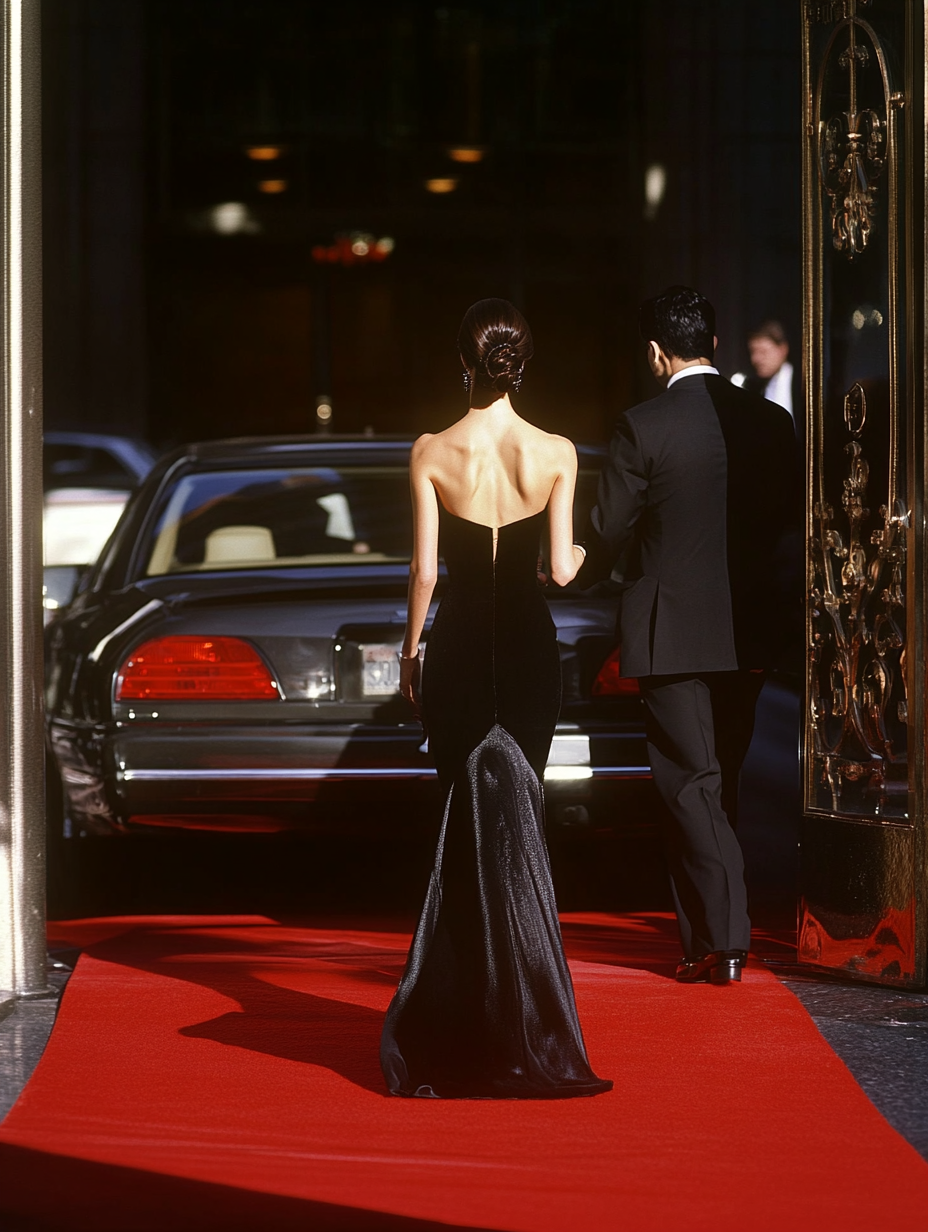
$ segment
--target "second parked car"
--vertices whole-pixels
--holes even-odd
[[[130,495],[143,481],[153,466],[157,455],[147,444],[136,439],[107,434],[72,431],[49,431],[44,434],[43,478],[44,496],[43,536],[44,542],[44,603],[47,619],[73,595],[82,570],[94,563],[116,525]]]

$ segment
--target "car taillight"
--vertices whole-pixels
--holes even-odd
[[[638,695],[640,691],[637,679],[633,678],[623,678],[620,674],[620,653],[617,647],[604,662],[593,683],[591,692],[593,696]]]
[[[277,686],[267,666],[252,646],[235,637],[206,637],[177,635],[153,639],[137,647],[119,669],[115,700],[261,700],[279,697]]]

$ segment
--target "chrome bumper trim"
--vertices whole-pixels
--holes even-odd
[[[365,768],[340,767],[322,768],[257,768],[155,769],[121,770],[116,777],[125,782],[215,781],[244,781],[305,780],[371,778],[420,778],[437,777],[437,772],[432,768],[407,768],[403,767]]]
[[[320,768],[260,768],[149,769],[120,770],[116,778],[124,782],[217,781],[285,781],[339,779],[413,779],[438,777],[434,768],[397,767],[367,768],[342,767]],[[651,778],[650,766],[590,767],[591,778]]]

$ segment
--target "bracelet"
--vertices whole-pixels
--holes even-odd
[[[414,656],[404,656],[401,651],[396,653],[397,660],[401,663],[406,662],[414,662],[420,658],[418,648]]]
[[[582,552],[584,559],[585,559],[587,555],[587,551],[585,547],[581,544],[574,543],[572,546],[578,549]]]

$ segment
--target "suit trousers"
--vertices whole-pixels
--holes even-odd
[[[752,738],[757,700],[764,681],[764,672],[740,671],[642,677],[639,682],[646,711],[647,740],[654,782],[670,814],[662,822],[662,835],[685,957],[695,957],[719,950],[749,950],[750,932],[742,852],[735,833],[740,772]]]

